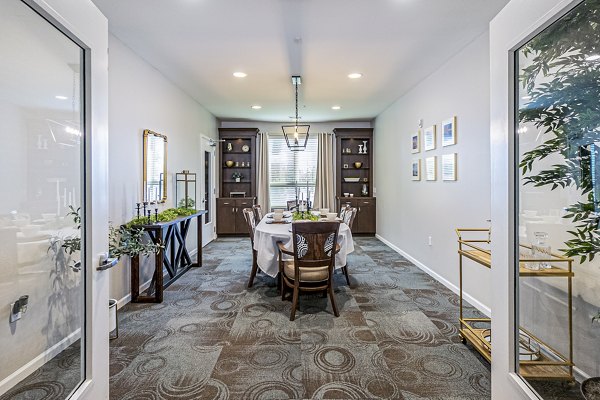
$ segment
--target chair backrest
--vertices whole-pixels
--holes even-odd
[[[254,246],[254,234],[256,226],[256,222],[253,209],[251,208],[245,208],[242,210],[243,214],[246,221],[248,230],[252,245],[253,248]]]
[[[254,210],[255,223],[257,223],[261,221],[263,217],[263,213],[262,209],[260,205],[253,205],[252,209]]]
[[[307,205],[307,201],[305,200],[297,200],[299,201],[293,200],[288,200],[286,204],[287,204],[287,210],[290,211],[296,211],[299,205],[301,204],[305,206]]]
[[[332,271],[335,261],[335,251],[340,222],[297,222],[292,224],[292,231],[294,255],[295,266],[302,268],[318,267],[329,266]]]
[[[353,207],[347,207],[342,217],[343,222],[348,226],[351,231],[352,229],[352,225],[357,213],[357,208]]]
[[[345,214],[347,210],[351,208],[351,205],[347,203],[345,204],[340,204],[339,216],[343,221],[344,217],[344,213]]]

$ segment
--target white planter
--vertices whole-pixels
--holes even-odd
[[[109,299],[109,334],[117,329],[117,300],[115,299]]]

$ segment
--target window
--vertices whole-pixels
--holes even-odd
[[[306,199],[308,190],[310,202],[314,201],[314,196],[316,181],[317,157],[318,142],[316,137],[309,137],[306,150],[302,151],[289,151],[284,136],[271,136],[269,139],[269,176],[270,208],[286,208],[287,200],[296,200],[296,188],[298,187],[298,197]]]

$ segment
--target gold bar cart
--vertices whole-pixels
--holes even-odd
[[[519,360],[519,371],[521,376],[528,379],[564,380],[573,381],[573,343],[572,320],[572,281],[574,274],[572,270],[573,259],[552,253],[550,259],[519,259],[519,277],[563,277],[567,279],[568,325],[569,346],[568,357],[562,354],[528,330],[520,327],[519,343],[521,348],[536,353],[537,359]],[[491,318],[464,318],[463,313],[463,256],[491,270],[490,230],[485,228],[458,228],[456,231],[458,238],[459,270],[459,334],[463,343],[469,342],[487,361],[491,363]],[[538,270],[534,270],[524,267],[528,263],[549,263],[552,267]],[[531,249],[528,245],[521,245],[522,248]]]

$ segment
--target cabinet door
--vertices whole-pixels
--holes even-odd
[[[367,200],[360,200],[358,203],[358,208],[357,217],[358,223],[357,225],[359,229],[355,231],[358,233],[374,234],[376,231],[376,207],[374,198]]]
[[[221,198],[217,200],[217,234],[236,234],[236,227],[235,200],[227,198]]]
[[[248,235],[248,229],[243,213],[243,208],[252,208],[253,204],[252,199],[246,198],[241,199],[236,199],[235,202],[236,211],[235,214],[236,233],[242,235]]]

